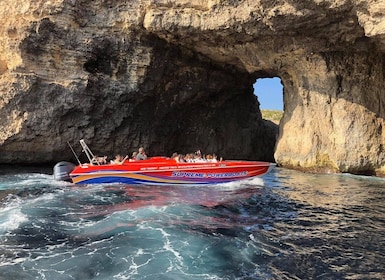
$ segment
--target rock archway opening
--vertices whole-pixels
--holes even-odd
[[[268,159],[275,162],[274,155],[275,151],[276,143],[279,138],[279,126],[281,119],[283,116],[284,107],[283,98],[283,85],[281,79],[278,77],[273,77],[271,78],[257,78],[255,83],[253,84],[254,90],[254,94],[257,98],[260,110],[264,124],[265,129],[265,133],[272,142],[268,144],[269,148],[270,146]]]
[[[272,78],[258,78],[254,84],[254,93],[258,99],[261,112],[264,119],[274,122],[278,125],[283,113],[284,106],[283,101],[283,86],[280,77],[274,77]]]

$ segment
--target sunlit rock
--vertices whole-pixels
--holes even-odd
[[[376,0],[292,1],[168,1],[66,0],[38,1],[3,0],[0,10],[0,162],[47,162],[70,159],[71,154],[66,141],[74,143],[83,137],[96,152],[106,154],[129,153],[144,145],[150,154],[188,153],[197,149],[229,158],[272,160],[287,167],[318,171],[365,173],[384,173],[385,159],[383,153],[384,138],[383,128],[384,112],[385,4]],[[257,78],[279,76],[284,86],[284,115],[280,124],[277,144],[275,129],[262,120],[258,102],[253,94],[253,84]]]

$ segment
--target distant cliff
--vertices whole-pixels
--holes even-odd
[[[381,1],[340,0],[328,1],[223,1],[183,0],[179,1],[55,0],[49,1],[3,0],[0,12],[0,163],[35,162],[53,162],[72,157],[66,141],[73,143],[84,137],[95,152],[104,154],[129,153],[141,146],[145,146],[149,154],[170,154],[175,151],[188,152],[198,149],[230,158],[273,160],[286,167],[320,171],[385,174],[385,157],[383,151],[385,140],[384,122],[385,110],[385,3]],[[257,78],[280,76],[284,87],[284,115],[279,126],[279,135],[276,143],[276,128],[262,119],[252,86]]]

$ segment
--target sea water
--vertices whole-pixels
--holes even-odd
[[[75,186],[69,183],[54,181],[51,170],[40,170],[4,168],[0,171],[0,279],[48,279],[213,279],[385,279],[385,179],[339,174],[317,175],[276,168],[267,176],[249,181],[221,185],[199,186],[142,186],[114,184]]]

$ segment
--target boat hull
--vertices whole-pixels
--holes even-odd
[[[122,165],[93,165],[85,164],[77,166],[70,174],[73,183],[78,184],[113,183],[135,184],[158,185],[198,185],[215,184],[241,180],[262,176],[268,173],[275,165],[267,162],[245,161],[226,161],[215,163],[206,162],[200,163],[178,163],[171,159],[163,158],[152,159],[133,162],[127,162]]]

